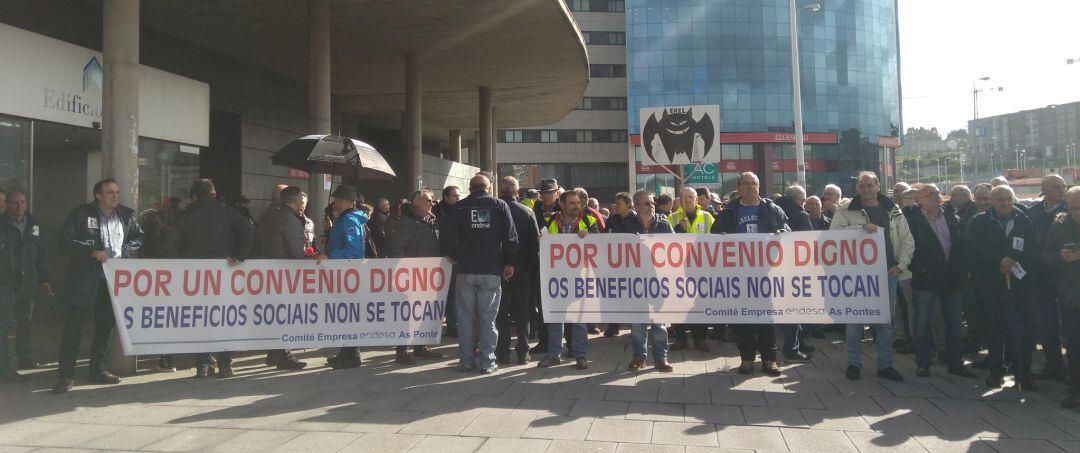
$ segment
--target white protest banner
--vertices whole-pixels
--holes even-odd
[[[592,234],[582,238],[571,234],[543,235],[540,248],[542,308],[546,322],[738,324],[769,323],[890,323],[889,290],[883,234],[849,230],[771,234],[695,235],[689,234],[633,235],[629,234]]]
[[[249,260],[232,267],[221,260],[129,259],[108,260],[103,265],[125,355],[358,346],[422,345],[439,344],[452,265],[446,258],[407,258],[403,259],[352,260]]]

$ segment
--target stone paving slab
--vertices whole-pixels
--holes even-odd
[[[614,339],[594,338],[589,370],[577,371],[568,363],[551,369],[510,365],[491,375],[460,373],[451,359],[401,367],[393,363],[392,348],[364,349],[364,365],[352,371],[330,371],[321,365],[328,351],[300,351],[313,366],[300,372],[283,372],[263,367],[261,354],[238,358],[236,378],[192,380],[188,369],[174,373],[143,372],[116,386],[81,385],[62,397],[47,394],[55,373],[51,370],[34,371],[28,384],[0,386],[0,452],[82,451],[359,452],[548,452],[557,453],[680,452],[685,453],[756,452],[1080,452],[1080,412],[1062,409],[1057,403],[1066,391],[1060,382],[1046,382],[1040,394],[984,387],[985,371],[976,379],[962,379],[933,368],[931,378],[915,378],[911,355],[896,355],[896,367],[908,378],[903,384],[880,380],[870,373],[854,383],[843,376],[847,356],[842,342],[815,340],[820,350],[808,364],[783,364],[781,377],[739,375],[734,368],[740,361],[733,345],[723,344],[707,355],[694,350],[671,354],[677,372],[627,371],[629,344],[626,333]],[[873,343],[864,341],[864,363],[873,364]],[[438,349],[456,358],[456,346],[447,342]]]

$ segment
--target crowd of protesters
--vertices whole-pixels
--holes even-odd
[[[481,172],[471,179],[464,198],[460,187],[444,187],[439,196],[425,188],[395,202],[381,197],[371,206],[354,187],[338,186],[320,224],[307,215],[307,195],[297,186],[275,185],[270,204],[255,221],[243,196],[231,205],[223,203],[210,179],[195,181],[183,208],[166,213],[150,210],[139,215],[119,203],[120,187],[110,178],[93,185],[94,201],[72,210],[54,241],[70,260],[63,290],[64,322],[59,351],[59,379],[52,392],[63,393],[74,387],[75,365],[86,318],[94,320],[88,381],[101,384],[118,384],[121,379],[108,371],[108,341],[116,326],[100,264],[108,260],[140,257],[226,259],[231,266],[250,258],[311,260],[423,257],[448,257],[453,263],[453,277],[447,303],[447,336],[458,337],[460,370],[492,373],[502,365],[526,365],[542,354],[538,367],[557,367],[568,356],[576,369],[587,370],[590,335],[600,335],[599,325],[544,323],[540,307],[538,239],[546,234],[730,234],[851,229],[884,234],[892,318],[891,325],[636,324],[628,325],[632,347],[629,370],[645,369],[651,352],[654,370],[672,372],[668,352],[692,349],[709,354],[712,340],[735,342],[741,358],[738,373],[781,376],[780,362],[807,362],[816,351],[810,339],[826,338],[829,329],[838,332],[847,344],[846,378],[857,381],[863,375],[862,344],[868,333],[875,343],[874,372],[881,379],[902,381],[904,377],[893,365],[893,354],[914,354],[917,377],[928,378],[935,361],[949,374],[975,379],[968,366],[990,370],[986,386],[1002,387],[1011,373],[1016,391],[1038,390],[1037,380],[1066,380],[1071,392],[1063,406],[1080,407],[1080,360],[1069,360],[1061,348],[1080,348],[1080,187],[1069,188],[1062,177],[1050,174],[1042,179],[1042,198],[1030,205],[1020,204],[1004,177],[974,186],[953,186],[946,198],[936,185],[896,183],[888,197],[874,172],[860,172],[848,199],[840,186],[829,184],[816,196],[795,184],[781,194],[763,195],[757,175],[747,172],[738,177],[737,189],[725,199],[706,188],[685,187],[674,196],[646,191],[618,193],[606,207],[582,188],[562,188],[556,179],[541,179],[538,188],[522,192],[516,179]],[[46,260],[46,241],[21,192],[0,193],[0,207],[6,210],[0,223],[0,381],[21,382],[27,378],[16,370],[40,367],[31,354],[33,302],[52,293]],[[231,352],[195,356],[195,378],[233,377]],[[427,346],[396,347],[395,362],[404,365],[445,357]],[[300,370],[308,366],[288,350],[267,351],[265,364],[283,370]],[[362,366],[357,347],[343,347],[325,365],[337,371]],[[1045,355],[1043,370],[1032,371],[1032,357],[1038,353]],[[158,369],[174,370],[173,357],[162,356]],[[602,335],[619,336],[624,326],[610,324]]]

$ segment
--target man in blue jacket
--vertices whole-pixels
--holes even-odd
[[[334,217],[333,223],[326,246],[326,254],[322,258],[337,259],[361,259],[365,258],[363,226],[368,220],[368,215],[363,211],[356,209],[356,204],[359,199],[356,189],[342,185],[337,188],[333,194],[331,207]],[[346,369],[359,367],[361,361],[356,347],[342,347],[337,356],[328,359],[327,365],[333,369]]]
[[[454,205],[454,211],[444,242],[448,256],[459,265],[460,274],[456,278],[456,295],[460,366],[462,371],[471,371],[478,368],[484,373],[491,373],[498,369],[494,359],[498,334],[495,323],[499,309],[502,290],[501,282],[513,278],[518,239],[510,209],[506,202],[491,195],[492,181],[486,176],[479,174],[470,179],[470,195]],[[479,358],[474,356],[474,345],[479,348]],[[474,337],[479,330],[479,338]]]

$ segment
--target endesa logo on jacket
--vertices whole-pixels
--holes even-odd
[[[487,229],[491,227],[491,220],[492,216],[491,209],[470,209],[470,216],[471,228],[476,229]]]

